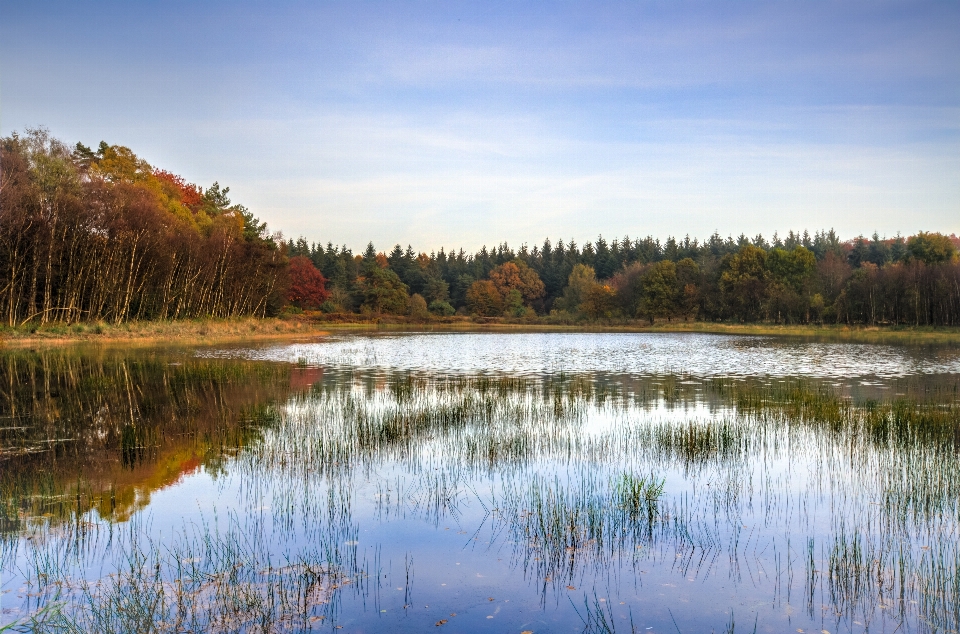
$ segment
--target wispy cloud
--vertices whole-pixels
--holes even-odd
[[[230,185],[234,196],[285,233],[351,244],[409,242],[422,248],[569,237],[581,240],[603,235],[751,233],[834,226],[843,233],[915,231],[918,227],[960,232],[960,43],[955,32],[960,6],[948,3],[604,3],[545,5],[510,3],[445,4],[283,3],[269,7],[226,3],[75,6],[69,3],[16,3],[0,0],[0,63],[3,74],[3,132],[43,123],[70,141],[128,144],[148,159],[204,185],[216,180]]]

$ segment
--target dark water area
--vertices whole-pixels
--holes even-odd
[[[950,632],[960,628],[960,350],[693,334],[448,334],[341,335],[295,344],[188,348],[69,348],[0,351],[0,623],[25,631],[662,632]]]

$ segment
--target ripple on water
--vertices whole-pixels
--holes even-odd
[[[722,376],[799,376],[848,379],[856,377],[896,378],[919,374],[960,374],[960,352],[956,349],[931,349],[890,345],[796,341],[771,337],[673,333],[402,333],[398,334],[335,335],[317,342],[244,349],[240,348],[202,352],[210,356],[234,357],[329,366],[358,367],[463,374],[494,372],[523,375],[604,372],[641,375],[679,373],[703,377]]]

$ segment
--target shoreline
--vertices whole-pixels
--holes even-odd
[[[432,320],[417,320],[388,316],[337,320],[307,316],[292,316],[281,318],[254,318],[135,322],[117,325],[101,324],[50,325],[0,329],[0,347],[17,347],[37,345],[64,345],[84,343],[145,345],[223,343],[325,336],[337,332],[555,332],[586,333],[694,333],[801,338],[859,343],[960,344],[960,327],[942,327],[809,325],[739,324],[694,321],[688,322],[659,322],[652,325],[645,321],[597,322],[558,324],[542,320],[534,321],[487,318],[476,319],[460,317]]]

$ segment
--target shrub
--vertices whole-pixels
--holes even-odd
[[[429,311],[434,314],[441,316],[452,316],[456,312],[454,308],[449,302],[442,300],[435,300],[429,304]]]
[[[416,293],[410,296],[408,313],[410,317],[421,319],[428,317],[429,313],[426,301],[421,295]]]

